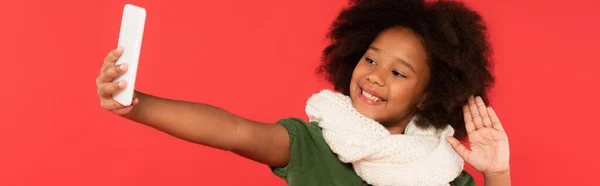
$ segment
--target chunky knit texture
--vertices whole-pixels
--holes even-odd
[[[460,174],[463,169],[464,161],[444,138],[454,134],[454,129],[448,125],[444,130],[426,129],[418,128],[412,120],[406,127],[404,134],[392,134],[383,126],[377,122],[360,114],[352,105],[351,100],[348,96],[328,90],[324,90],[314,95],[307,101],[306,112],[311,121],[318,122],[323,132],[324,139],[341,161],[352,164],[356,173],[369,184],[376,186],[446,186]]]

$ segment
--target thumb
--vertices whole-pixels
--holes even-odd
[[[130,113],[131,112],[132,112],[134,106],[138,104],[139,103],[139,99],[138,98],[134,98],[131,105],[129,105],[129,106],[114,110],[112,112],[118,115],[125,115]]]
[[[451,136],[447,136],[449,137],[446,137],[447,140],[451,145],[456,152],[466,161],[467,161],[469,156],[471,152],[471,150],[467,148],[455,138]]]

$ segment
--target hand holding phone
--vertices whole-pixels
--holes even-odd
[[[127,64],[128,70],[124,73],[113,79],[113,82],[126,81],[126,87],[112,95],[113,99],[124,106],[128,106],[132,104],[133,97],[136,77],[138,66],[141,49],[146,16],[146,10],[141,7],[129,4],[124,5],[123,12],[118,43],[118,46],[123,47],[123,52],[116,62],[116,65]]]

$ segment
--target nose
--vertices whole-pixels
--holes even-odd
[[[379,86],[383,86],[385,85],[385,81],[383,77],[384,77],[382,73],[383,70],[377,69],[375,69],[368,74],[367,79],[370,83],[377,84]]]

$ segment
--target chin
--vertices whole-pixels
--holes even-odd
[[[367,108],[363,105],[362,105],[353,99],[352,102],[353,107],[362,115],[368,118],[376,120],[377,119],[377,115],[376,113],[378,112],[377,109],[369,108]]]

